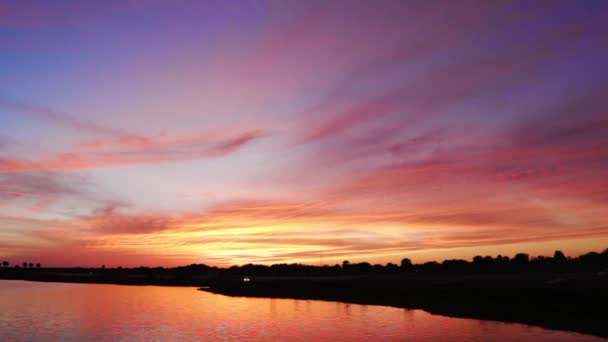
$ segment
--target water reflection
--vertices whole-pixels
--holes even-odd
[[[599,341],[603,339],[572,333],[552,331],[525,325],[452,318],[431,315],[423,311],[376,306],[366,306],[331,302],[252,298],[231,298],[199,291],[192,288],[44,283],[13,281],[0,281],[0,339],[4,341],[21,340],[92,340],[105,341],[194,340],[219,341],[456,341]]]

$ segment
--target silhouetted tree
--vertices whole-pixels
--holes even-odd
[[[515,255],[515,256],[512,260],[513,263],[519,266],[527,265],[529,262],[529,255],[525,253],[519,253]]]
[[[501,261],[502,262],[508,262],[510,260],[508,256],[506,256],[498,255],[496,259],[497,260]]]
[[[29,265],[28,263],[29,268],[33,268],[34,266],[34,264],[30,262]]]
[[[401,268],[397,265],[389,262],[389,263],[386,264],[385,269],[387,273],[398,273],[400,269]]]
[[[402,271],[407,272],[411,272],[413,269],[413,265],[410,259],[408,258],[403,258],[400,264]]]
[[[441,270],[441,264],[435,261],[430,261],[421,265],[422,271],[425,272],[429,272],[433,273],[437,272]]]
[[[456,259],[447,259],[442,262],[442,267],[444,271],[451,272],[462,272],[466,271],[469,265],[469,264],[466,260]]]
[[[27,262],[23,262],[22,265],[25,269],[28,265],[28,263]]]
[[[41,264],[39,263],[37,263],[36,266],[36,268],[41,268]]]
[[[602,254],[600,254],[596,252],[590,252],[583,255],[582,255],[578,258],[579,262],[585,269],[589,269],[596,268],[602,265],[603,263],[603,259]]]
[[[9,267],[9,261],[3,261],[2,264],[4,268]]]
[[[352,265],[351,267],[355,269],[358,273],[368,273],[371,271],[372,267],[372,266],[370,263],[366,262],[360,262],[362,263],[357,263]]]
[[[566,258],[563,252],[559,250],[556,250],[554,253],[554,257],[553,257],[555,260],[556,261],[562,262],[566,260]]]
[[[508,267],[509,261],[509,257],[505,256],[499,255],[494,259],[494,266],[497,272],[505,272]]]

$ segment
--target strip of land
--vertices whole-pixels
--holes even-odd
[[[214,293],[231,296],[307,299],[337,301],[349,303],[382,305],[412,309],[422,309],[428,312],[447,316],[522,323],[539,326],[551,329],[574,331],[608,338],[608,277],[593,275],[554,274],[537,276],[531,275],[470,276],[462,277],[420,276],[385,277],[370,277],[339,279],[263,279],[249,278],[249,281],[227,281],[215,283],[200,289]]]

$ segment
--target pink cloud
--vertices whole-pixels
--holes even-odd
[[[10,159],[0,160],[0,173],[7,173],[56,170],[76,170],[158,163],[182,160],[188,160],[214,158],[225,156],[236,151],[254,140],[263,136],[262,130],[255,130],[213,140],[205,138],[195,139],[156,141],[146,138],[125,141],[121,139],[96,144],[96,147],[107,146],[118,146],[119,150],[107,150],[97,151],[97,147],[90,151],[78,151],[57,154],[49,159],[38,161],[29,161]],[[92,144],[85,144],[88,149],[92,149]]]

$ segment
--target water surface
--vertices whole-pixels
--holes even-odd
[[[420,310],[410,310],[387,307],[304,300],[251,298],[235,298],[212,294],[185,287],[132,286],[85,284],[44,283],[0,280],[0,341],[49,341],[54,340],[133,341],[183,340],[226,341],[470,341],[605,341],[600,338],[574,333],[549,330],[517,324],[454,318],[432,315]]]

